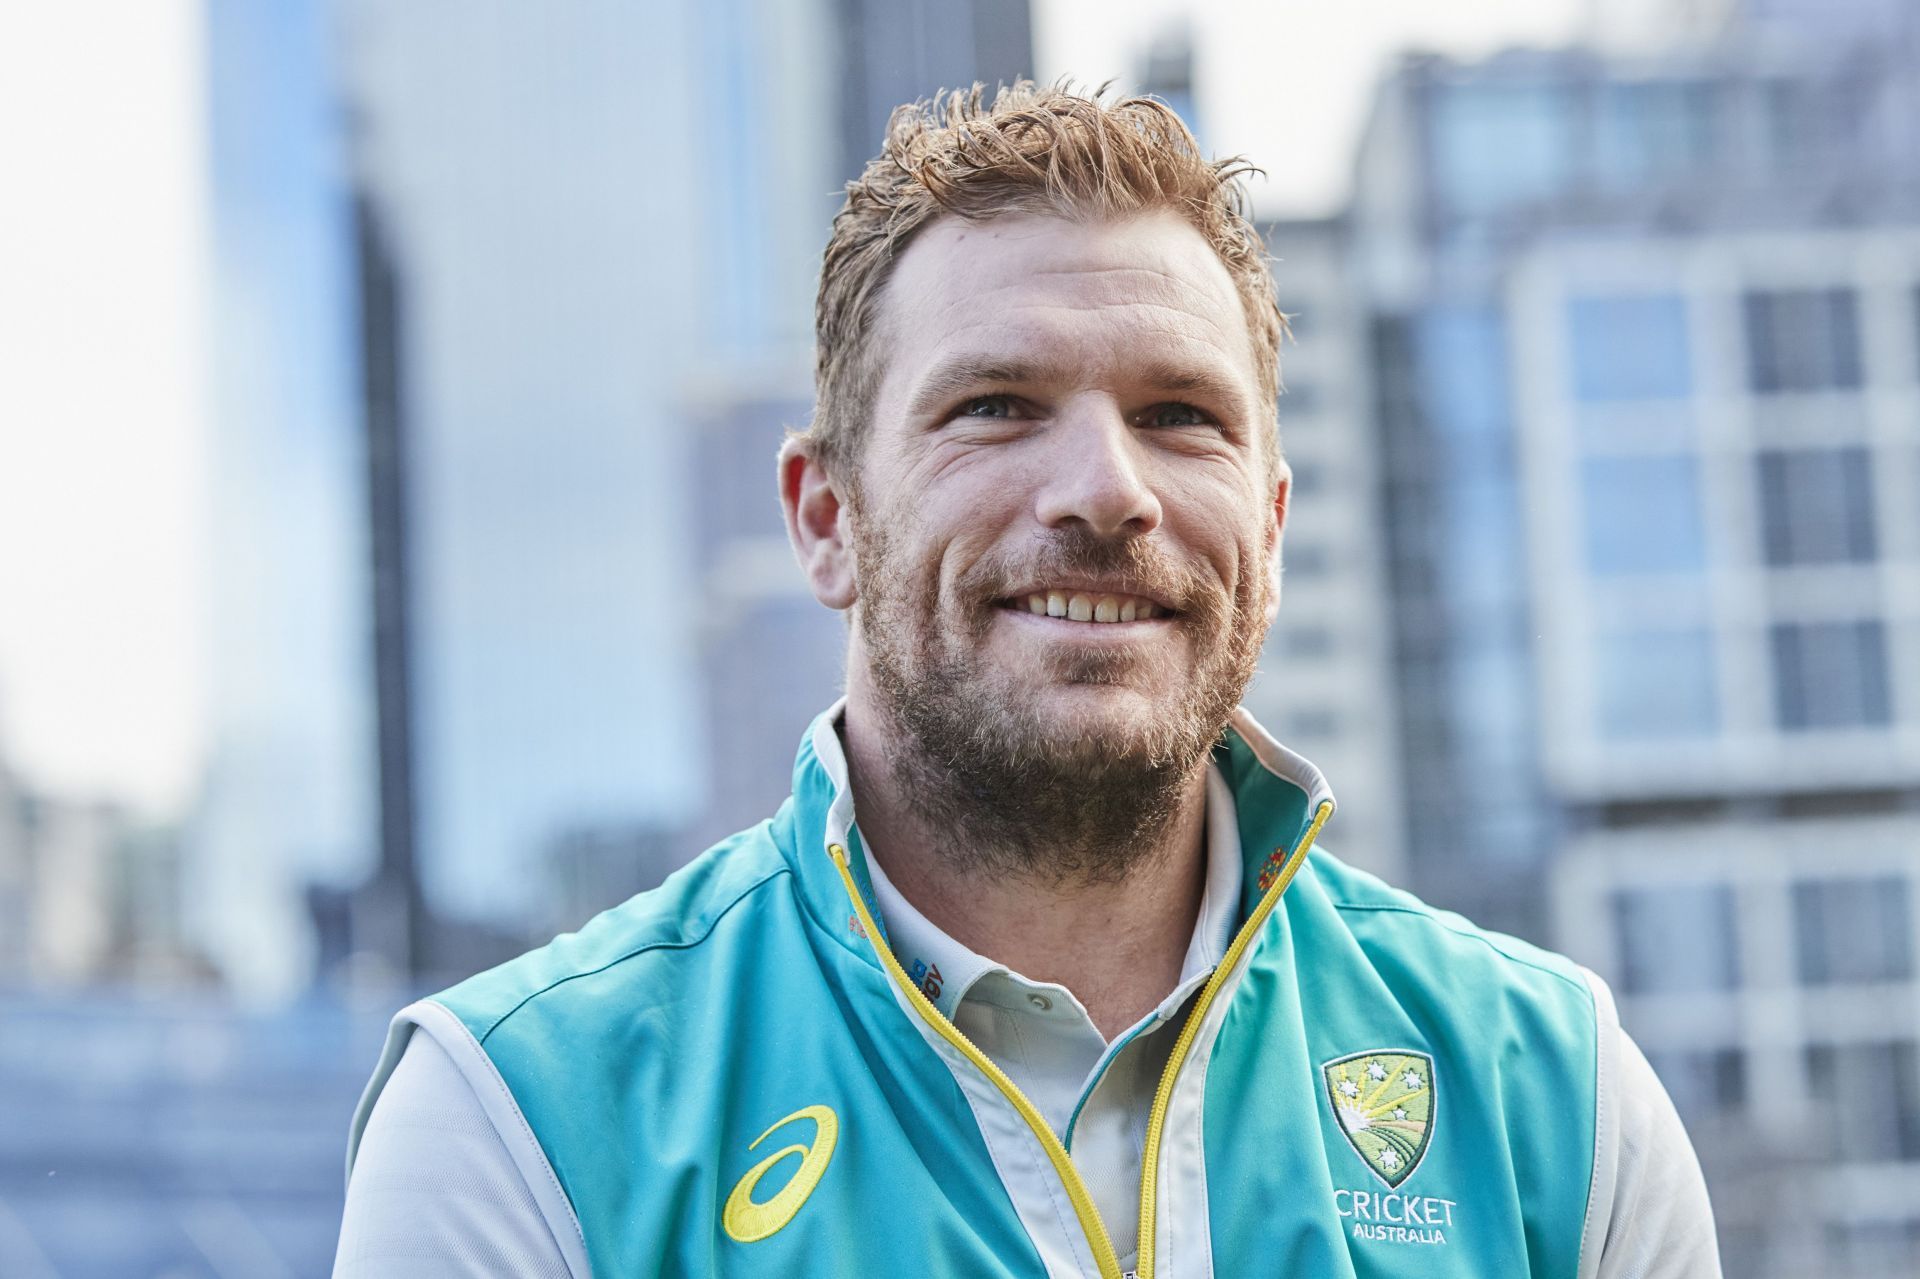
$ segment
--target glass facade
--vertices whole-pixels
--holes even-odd
[[[1920,1159],[1920,1058],[1912,1041],[1895,1041],[1810,1045],[1806,1051],[1809,1093],[1826,1108],[1827,1131],[1833,1143],[1833,1153],[1843,1159],[1874,1162]]]
[[[1885,627],[1878,619],[1857,621],[1777,624],[1771,630],[1776,722],[1782,729],[1797,730],[1884,726],[1890,722],[1890,714]]]
[[[1431,113],[1437,194],[1449,212],[1469,217],[1495,214],[1513,206],[1543,199],[1564,188],[1574,173],[1576,118],[1571,93],[1561,84],[1488,83],[1454,88],[1438,96]]]
[[[1747,292],[1743,304],[1751,389],[1757,393],[1806,392],[1859,388],[1862,379],[1856,294],[1849,288]]]
[[[1581,508],[1586,565],[1597,576],[1697,572],[1706,566],[1706,536],[1700,508],[1698,460],[1691,455],[1589,456],[1580,465]]]
[[[1611,186],[1685,174],[1710,156],[1713,138],[1714,95],[1712,85],[1681,81],[1607,83],[1601,87],[1594,125],[1594,166],[1599,179]]]
[[[1838,449],[1764,450],[1756,456],[1764,561],[1771,566],[1782,566],[1871,561],[1876,555],[1875,515],[1870,456],[1864,446]]]
[[[1910,948],[1911,924],[1906,882],[1898,876],[1803,882],[1793,886],[1792,899],[1799,979],[1809,985],[1905,980],[1913,975]]]
[[[1740,980],[1735,928],[1735,904],[1731,888],[1723,884],[1694,884],[1622,891],[1614,895],[1614,921],[1623,995],[1700,993],[1732,990]]]
[[[1595,710],[1598,734],[1611,741],[1710,737],[1718,731],[1720,720],[1712,634],[1703,628],[1671,631],[1604,634],[1596,638],[1597,697]]]
[[[1686,304],[1678,294],[1610,297],[1575,297],[1568,302],[1567,315],[1573,395],[1583,403],[1685,398],[1693,391]]]

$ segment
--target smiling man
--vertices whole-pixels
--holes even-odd
[[[1019,85],[985,104],[977,90],[897,112],[882,154],[848,190],[821,272],[816,422],[781,451],[778,486],[799,562],[821,603],[850,614],[846,697],[819,717],[798,750],[792,799],[770,820],[719,845],[667,882],[542,949],[403,1011],[355,1121],[338,1275],[836,1275],[1681,1277],[1718,1274],[1710,1210],[1685,1132],[1598,980],[1565,960],[1427,908],[1313,848],[1334,807],[1326,780],[1236,708],[1276,609],[1290,482],[1274,428],[1282,321],[1232,164],[1208,162],[1165,106]]]

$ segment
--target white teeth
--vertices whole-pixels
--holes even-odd
[[[1165,615],[1168,610],[1151,602],[1128,596],[1111,594],[1092,595],[1055,590],[1027,594],[1025,601],[1027,610],[1035,615],[1101,624],[1154,619]]]

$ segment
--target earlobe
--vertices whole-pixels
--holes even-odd
[[[1288,513],[1291,483],[1290,469],[1283,460],[1280,464],[1280,476],[1276,489],[1268,535],[1269,592],[1265,612],[1266,623],[1270,627],[1277,618],[1281,599],[1283,571],[1282,554],[1283,536]]]
[[[850,514],[832,477],[809,451],[805,439],[793,436],[782,446],[777,463],[777,482],[790,539],[798,562],[817,600],[831,609],[846,610],[855,602],[852,554],[846,522]]]

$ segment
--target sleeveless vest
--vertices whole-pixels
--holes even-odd
[[[434,1034],[474,1084],[578,1269],[603,1279],[674,1275],[1121,1276],[1115,1249],[1071,1160],[1071,1127],[1062,1141],[1001,1073],[923,997],[885,946],[847,793],[837,791],[819,755],[839,745],[824,715],[798,753],[792,796],[772,819],[720,843],[667,881],[545,946],[404,1011],[356,1122],[356,1135],[409,1033]],[[1596,1171],[1598,1050],[1610,1005],[1571,962],[1432,909],[1311,847],[1334,804],[1319,773],[1240,713],[1215,753],[1235,793],[1245,867],[1241,930],[1181,1031],[1148,1122],[1137,1274],[1162,1278],[1261,1276],[1583,1279],[1597,1268],[1599,1241],[1585,1239]]]

